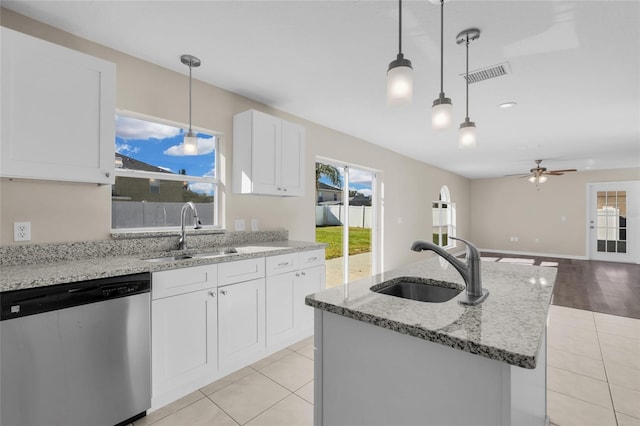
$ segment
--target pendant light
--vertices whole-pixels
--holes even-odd
[[[197,134],[192,129],[192,113],[191,115],[192,105],[191,97],[192,89],[192,67],[200,67],[201,61],[197,57],[186,54],[181,56],[181,62],[189,67],[189,131],[184,135],[183,144],[183,151],[184,155],[197,155],[198,151]]]
[[[469,87],[468,71],[469,67],[469,43],[479,38],[481,32],[477,29],[467,29],[458,34],[456,38],[457,44],[465,43],[466,47],[466,114],[465,121],[459,125],[459,148],[475,148],[477,137],[475,123],[471,121],[470,122],[468,109],[469,101],[468,87]]]
[[[432,128],[435,130],[442,130],[447,129],[451,126],[452,120],[452,103],[450,98],[445,97],[443,86],[443,18],[444,0],[440,0],[441,8],[441,30],[440,39],[441,43],[440,68],[440,93],[438,98],[433,101],[432,112]]]
[[[402,51],[402,0],[399,0],[399,52],[396,59],[390,62],[387,73],[387,99],[389,104],[401,104],[410,103],[412,99],[413,85],[413,71],[411,61],[404,58]]]

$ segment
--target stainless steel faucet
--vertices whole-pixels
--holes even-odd
[[[482,288],[480,269],[480,255],[478,249],[470,242],[463,239],[449,236],[449,238],[463,242],[467,246],[466,255],[467,261],[466,263],[458,259],[439,246],[427,241],[415,241],[412,245],[411,250],[418,252],[425,250],[429,250],[433,251],[442,257],[452,265],[462,276],[466,287],[466,291],[458,297],[458,302],[462,304],[471,305],[475,305],[481,303],[490,294],[487,290]]]
[[[186,212],[190,207],[193,213],[194,223],[194,229],[201,229],[201,223],[198,216],[197,210],[193,202],[187,202],[182,206],[181,213],[181,235],[178,244],[178,250],[185,250],[187,247],[185,230]]]

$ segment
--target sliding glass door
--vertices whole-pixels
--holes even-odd
[[[339,285],[373,274],[375,270],[374,264],[376,211],[375,204],[375,172],[336,162],[321,160],[316,163],[316,241],[327,243],[327,287]]]

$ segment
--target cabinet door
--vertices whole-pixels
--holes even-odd
[[[254,362],[264,354],[265,348],[265,278],[230,285],[218,288],[219,350],[219,365],[221,370],[232,370],[237,367],[244,366],[248,363]]]
[[[313,333],[314,315],[314,309],[305,304],[305,297],[310,294],[320,291],[325,287],[325,278],[326,276],[325,265],[304,269],[299,272],[300,276],[295,286],[294,301],[294,314],[296,325],[296,329],[301,330],[307,329]]]
[[[281,119],[254,111],[252,123],[252,167],[253,193],[270,194],[281,194],[281,171],[279,167],[281,151]]]
[[[217,368],[217,312],[216,289],[212,288],[152,301],[152,382],[154,398],[198,380],[203,376],[214,374]]]
[[[1,83],[2,91],[1,176],[11,177],[113,184],[115,132],[115,65],[106,61],[2,27],[2,60]]]
[[[294,314],[294,290],[298,280],[296,276],[299,272],[291,272],[282,274],[270,276],[266,280],[266,343],[268,348],[275,348],[290,343],[290,338],[295,331]]]
[[[281,154],[279,164],[281,168],[281,187],[284,195],[293,196],[304,196],[305,152],[305,130],[302,126],[292,123],[286,121],[282,121],[282,125]]]

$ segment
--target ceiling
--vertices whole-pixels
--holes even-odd
[[[527,172],[539,158],[548,169],[576,168],[580,170],[637,167],[640,161],[640,1],[471,1],[452,0],[445,2],[444,91],[454,104],[454,128],[441,132],[431,131],[431,103],[439,95],[440,11],[438,0],[404,1],[403,6],[403,52],[414,66],[414,100],[410,106],[388,106],[386,102],[386,69],[398,50],[398,1],[268,1],[2,1],[2,6],[77,35],[187,75],[188,70],[180,61],[180,54],[189,53],[202,59],[202,66],[193,70],[194,77],[314,122],[354,136],[424,162],[470,178],[484,178]],[[472,26],[481,30],[480,38],[470,45],[470,70],[507,62],[510,74],[469,85],[469,115],[478,127],[478,146],[471,151],[457,148],[457,125],[464,121],[465,91],[465,50],[454,42],[459,32]],[[499,109],[499,103],[518,102],[515,108]]]

